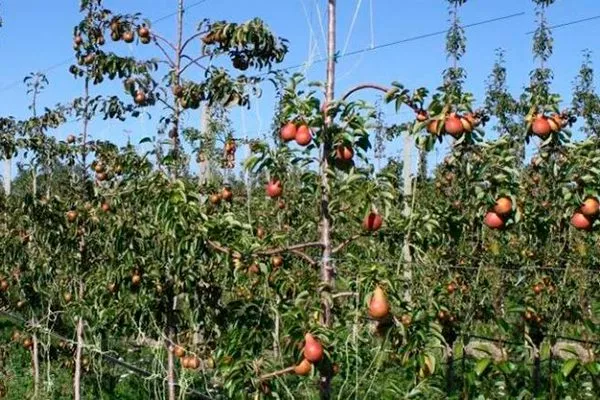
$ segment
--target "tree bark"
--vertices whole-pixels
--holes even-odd
[[[175,364],[174,355],[171,350],[174,345],[175,341],[175,337],[173,328],[169,327],[167,330],[167,339],[165,343],[167,350],[167,374],[168,396],[168,400],[176,400],[176,393],[175,389],[176,385],[175,378]],[[172,313],[172,310],[168,311]]]
[[[211,172],[209,160],[205,157],[203,160],[198,159],[199,175],[199,185],[203,186],[207,184],[211,178]],[[208,103],[206,103],[203,108],[201,118],[201,130],[204,135],[206,135],[208,131],[208,126],[210,115],[210,109]],[[199,157],[203,149],[199,148]]]
[[[32,362],[33,370],[34,392],[34,399],[37,399],[39,395],[40,370],[39,367],[39,349],[37,335],[35,332],[32,336]]]
[[[39,344],[36,331],[32,335],[32,356],[33,378],[34,393],[33,398],[37,399],[39,395],[40,372],[39,363]],[[31,167],[32,175],[32,194],[35,199],[37,196],[37,169],[32,159]],[[33,94],[32,109],[33,117],[37,118],[37,95],[39,86],[36,84]],[[36,318],[32,318],[32,326],[36,327]],[[42,135],[41,127],[38,134]]]
[[[166,345],[167,349],[167,374],[168,396],[168,400],[176,400],[176,389],[175,362],[173,353],[170,348],[175,342],[175,336],[174,311],[173,295],[170,293],[167,311]],[[181,64],[183,52],[184,6],[184,0],[178,0],[177,13],[177,28],[176,26],[177,39],[175,59],[174,84],[179,85],[181,80]],[[172,150],[177,161],[179,161],[179,150],[180,120],[182,111],[178,100],[174,98],[173,111],[174,109],[173,121],[175,133],[172,137]],[[172,170],[172,176],[175,180],[178,175],[178,169],[179,165],[175,164]]]
[[[184,5],[184,0],[178,0],[177,23],[177,39],[175,59],[174,82],[172,83],[179,86],[181,79],[181,64],[183,52],[183,27]],[[180,134],[181,126],[180,122],[182,109],[179,102],[175,97],[173,107],[173,125],[174,134],[172,135],[172,150],[174,158],[177,162],[173,165],[172,173],[173,177],[177,179],[179,165],[176,163],[180,160],[179,149]]]
[[[11,187],[12,165],[12,159],[7,155],[5,155],[4,166],[4,177],[3,181],[4,185],[4,191],[7,196],[11,194]]]
[[[32,193],[35,199],[36,197],[37,199],[37,169],[34,165],[32,168]]]
[[[84,103],[82,140],[83,138],[82,151],[82,197],[87,200],[87,192],[86,187],[88,179],[87,158],[87,150],[88,130],[90,117],[89,113],[90,93],[90,80],[89,75],[85,77],[84,86]],[[75,371],[73,379],[74,399],[81,400],[81,357],[83,349],[83,339],[84,323],[83,319],[80,315],[77,319],[76,337]],[[79,242],[79,251],[81,256],[81,260],[79,266],[78,277],[79,281],[78,296],[79,301],[83,300],[84,290],[84,285],[82,276],[83,272],[83,265],[86,260],[85,253],[85,236],[82,236]]]
[[[83,124],[82,141],[83,139],[82,148],[82,164],[84,192],[84,196],[88,195],[85,191],[85,183],[88,177],[87,162],[87,151],[88,129],[90,116],[88,115],[89,111],[89,102],[90,94],[89,92],[90,78],[86,77],[84,84],[84,111]]]
[[[81,359],[83,344],[83,320],[80,316],[77,323],[76,338],[77,341],[75,359],[75,369],[73,387],[74,385],[74,400],[81,400]]]
[[[427,158],[428,152],[424,149],[419,149],[419,154],[418,175],[418,179],[419,181],[424,182],[427,178],[427,171],[428,165]]]

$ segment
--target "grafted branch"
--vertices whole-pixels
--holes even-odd
[[[164,105],[168,108],[172,110],[173,111],[175,111],[175,107],[174,107],[162,98],[157,96],[155,98]]]
[[[346,100],[353,94],[359,91],[367,89],[372,89],[387,93],[390,89],[381,85],[369,83],[365,83],[367,84],[362,84],[354,87],[349,90],[343,95],[341,99],[345,101]]]
[[[155,39],[160,39],[162,41],[170,47],[171,47],[172,50],[176,52],[177,51],[177,47],[171,42],[165,38],[153,32],[152,34]],[[156,40],[154,41],[157,42]]]
[[[184,42],[182,45],[181,50],[184,51],[188,44],[193,40],[197,38],[202,35],[207,33],[207,31],[201,31],[196,33],[191,36],[186,40]]]
[[[172,58],[160,43],[155,38],[154,42],[164,55],[166,57],[168,65],[172,68],[175,68],[175,64],[176,65]]]
[[[225,254],[231,254],[232,252],[232,250],[231,249],[216,242],[210,240],[206,240],[206,243],[215,250]]]
[[[295,366],[291,366],[293,367],[288,367],[284,369],[276,371],[266,374],[260,376],[260,380],[266,380],[275,377],[287,374],[293,372],[295,368]]]
[[[271,249],[257,252],[256,255],[273,255],[296,250],[302,250],[307,248],[316,247],[323,247],[322,242],[306,242],[308,243],[303,243],[289,246]]]
[[[339,244],[339,245],[332,249],[332,254],[334,254],[340,251],[349,244],[355,240],[363,236],[366,236],[363,234],[356,234],[345,240]]]
[[[299,250],[291,250],[290,252],[298,256],[306,261],[312,266],[314,266],[318,264],[314,259],[304,252]]]
[[[182,59],[183,58],[190,60],[190,62],[185,65],[179,72],[181,74],[188,68],[192,65],[195,65],[204,70],[207,70],[207,68],[198,62],[200,60],[208,56],[206,55],[208,54],[204,54],[194,59],[186,55],[182,55]]]
[[[332,299],[334,299],[346,297],[351,297],[355,296],[358,297],[359,295],[359,293],[355,292],[339,292],[332,295]]]
[[[254,255],[261,256],[267,256],[279,254],[288,252],[296,255],[303,259],[313,266],[318,264],[314,259],[301,250],[308,248],[315,247],[322,247],[322,242],[308,242],[299,244],[283,247],[266,250],[253,253]],[[232,249],[226,246],[220,244],[211,240],[206,240],[206,242],[209,246],[215,250],[225,254],[231,254],[235,253]]]

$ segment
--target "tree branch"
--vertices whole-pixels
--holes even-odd
[[[186,40],[184,42],[182,45],[181,51],[183,52],[186,47],[191,41],[200,36],[207,33],[209,31],[200,31],[191,36]]]
[[[155,97],[155,98],[173,111],[175,111],[175,107],[174,107],[166,101],[160,97],[156,96]]]
[[[317,262],[311,257],[307,254],[302,251],[298,250],[291,250],[290,252],[298,256],[306,261],[313,266],[317,265]]]
[[[179,72],[181,74],[188,68],[193,64],[194,64],[202,69],[206,71],[208,69],[204,66],[197,62],[208,55],[204,54],[194,59],[186,55],[182,55],[182,58],[185,58],[191,61],[183,67]]]
[[[169,66],[170,67],[172,67],[171,61],[170,63],[168,60],[157,59],[156,62],[160,64],[165,64]]]
[[[360,294],[356,292],[340,292],[332,295],[332,299],[334,299],[344,297],[358,296]]]
[[[155,42],[157,42],[156,38],[161,40],[170,47],[173,51],[177,52],[177,49],[175,45],[163,37],[153,32],[152,34],[155,39]]]
[[[334,254],[338,252],[353,241],[365,235],[363,234],[356,234],[347,239],[334,248],[332,250],[332,254]]]
[[[295,245],[284,247],[272,249],[256,252],[257,255],[272,255],[281,253],[286,252],[291,252],[295,250],[302,250],[306,248],[315,247],[323,247],[322,242],[306,242],[308,243],[303,243]]]
[[[209,246],[216,250],[225,254],[231,254],[232,252],[232,250],[230,248],[223,246],[218,243],[207,239],[206,242]]]
[[[155,38],[154,42],[156,45],[162,52],[165,56],[169,65],[172,69],[175,68],[175,63],[164,48],[159,43]]]
[[[361,84],[351,89],[344,94],[341,99],[344,101],[353,94],[361,90],[368,89],[372,89],[381,91],[385,93],[386,93],[390,90],[389,89],[383,86],[375,84]]]
[[[275,377],[287,374],[293,372],[295,368],[295,366],[291,366],[293,367],[288,367],[284,369],[277,371],[276,371],[260,376],[260,380],[266,380]]]
[[[272,249],[254,253],[255,255],[262,256],[266,256],[278,254],[286,252],[292,253],[298,256],[306,261],[312,265],[317,265],[317,262],[311,257],[307,254],[301,250],[306,248],[313,247],[320,247],[322,246],[320,242],[311,242],[307,243],[304,243],[281,248]],[[235,252],[233,250],[216,242],[207,239],[206,243],[215,250],[225,254],[232,254]]]

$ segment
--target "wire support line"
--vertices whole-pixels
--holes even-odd
[[[571,26],[577,24],[594,20],[600,19],[600,15],[596,15],[598,16],[594,16],[577,20],[567,22],[555,25],[548,27],[549,30],[554,30],[569,26]],[[528,35],[534,34],[535,30],[525,33]]]
[[[346,57],[359,54],[378,50],[384,48],[390,47],[431,37],[442,35],[447,33],[449,29],[447,29],[410,37],[374,46],[370,46],[365,48],[359,49],[342,54],[337,55],[335,59],[340,59]],[[464,29],[484,25],[525,15],[525,12],[519,12],[503,16],[480,21],[469,24],[463,26]],[[276,72],[281,72],[304,67],[305,63],[296,65],[276,70]],[[312,64],[326,62],[328,58],[322,58],[312,62]]]
[[[186,11],[190,9],[205,3],[209,0],[200,0],[196,2],[184,7],[184,11]],[[153,21],[152,22],[152,23],[156,23],[161,22],[173,16],[177,15],[177,12],[173,12],[171,13],[163,16]]]

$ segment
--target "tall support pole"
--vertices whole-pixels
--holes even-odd
[[[334,286],[335,270],[331,258],[332,251],[331,234],[332,219],[329,211],[330,193],[330,188],[328,172],[329,168],[329,157],[332,150],[332,144],[330,128],[333,123],[332,116],[326,116],[325,125],[320,153],[321,198],[320,211],[320,237],[322,246],[321,271],[322,290],[321,295],[322,313],[322,323],[327,327],[332,327],[332,307],[331,292]],[[329,104],[334,101],[335,90],[336,16],[336,0],[328,0],[328,57],[326,75],[326,82],[325,105]],[[321,375],[320,390],[322,399],[329,399],[331,395],[331,383],[332,373],[328,372]]]
[[[174,355],[172,349],[176,341],[176,337],[177,333],[175,319],[175,310],[176,298],[170,289],[167,295],[169,299],[166,312],[167,325],[165,328],[165,345],[167,353],[167,388],[168,400],[176,400],[176,389],[177,381]],[[177,39],[175,53],[174,80],[174,84],[180,85],[182,68],[181,66],[183,51],[184,11],[185,13],[184,0],[177,0],[177,24],[176,31]],[[177,161],[172,170],[171,175],[173,179],[177,179],[179,175],[180,146],[181,122],[181,116],[182,110],[179,102],[175,100],[173,106],[174,110],[173,117],[173,129],[175,133],[172,138],[172,150]]]
[[[87,145],[88,137],[88,131],[90,119],[90,80],[89,75],[85,77],[84,86],[84,101],[82,143],[82,197],[86,200],[88,195],[85,190],[85,186],[88,179],[87,161],[88,149]],[[81,379],[82,365],[81,365],[84,342],[84,322],[83,318],[80,314],[77,318],[76,333],[75,370],[73,379],[74,399],[81,400]],[[84,264],[86,258],[84,253],[86,248],[85,243],[85,235],[82,235],[79,242],[79,248],[80,258],[78,284],[78,299],[81,301],[84,295],[84,282],[82,277]]]
[[[321,268],[321,277],[326,289],[323,293],[322,303],[323,305],[323,324],[330,327],[332,323],[331,316],[331,302],[326,292],[331,290],[334,283],[334,267],[331,260],[331,225],[332,221],[329,211],[330,192],[328,171],[329,169],[329,156],[332,150],[331,137],[329,129],[333,123],[332,118],[328,116],[325,122],[325,129],[321,149],[320,171],[321,179],[321,206],[320,204],[321,217],[320,226],[322,247],[323,245]],[[326,96],[325,100],[326,104],[332,102],[334,98],[335,64],[336,38],[336,0],[328,0],[328,54],[326,88]]]
[[[409,219],[412,212],[413,190],[412,161],[413,142],[410,134],[404,132],[403,143],[403,165],[402,170],[404,207],[403,214]],[[412,257],[410,249],[410,226],[409,229],[406,233],[404,240],[402,253],[403,257],[404,268],[403,277],[407,286],[407,288],[404,294],[404,300],[410,303],[412,300],[411,288],[412,276]]]

